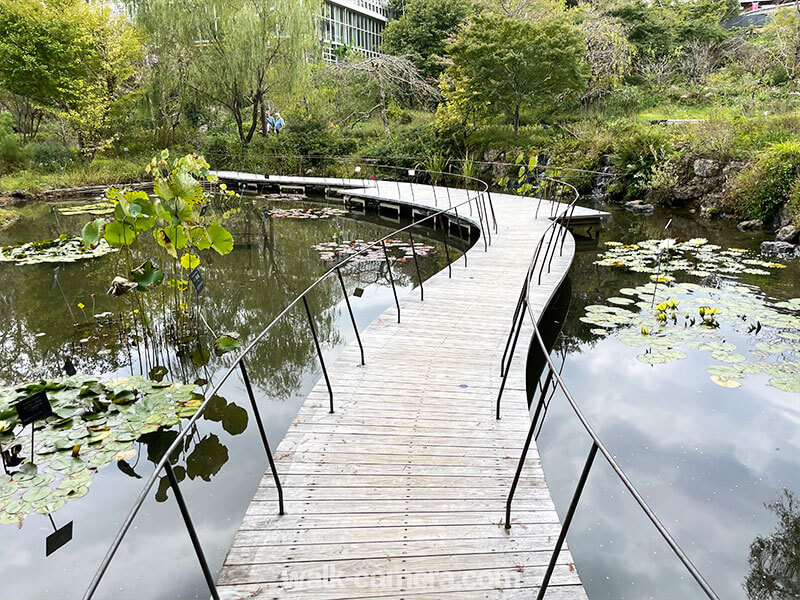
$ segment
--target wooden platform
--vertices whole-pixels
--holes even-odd
[[[499,228],[487,253],[480,241],[469,252],[467,269],[460,260],[449,279],[447,268],[424,283],[425,302],[419,300],[419,289],[401,296],[401,324],[393,306],[362,332],[367,366],[360,366],[358,345],[350,344],[329,368],[334,389],[335,415],[328,412],[328,391],[322,378],[303,405],[275,454],[286,497],[286,515],[278,517],[275,487],[269,472],[262,480],[228,554],[218,580],[221,598],[329,600],[351,598],[439,599],[534,598],[559,531],[559,519],[549,493],[535,447],[531,449],[516,498],[512,530],[508,533],[502,525],[505,500],[530,421],[524,390],[524,363],[531,329],[523,331],[504,398],[502,421],[494,418],[494,405],[500,380],[499,365],[518,294],[536,243],[548,224],[547,212],[534,219],[536,201],[513,196],[493,195]],[[571,553],[563,550],[546,596],[550,599],[586,599]],[[568,235],[562,256],[556,256],[551,271],[531,298],[540,313],[567,272],[574,253],[574,241]],[[385,199],[432,207],[431,186],[414,188],[414,198],[392,196],[387,185]],[[450,190],[453,204],[466,196],[463,190]]]

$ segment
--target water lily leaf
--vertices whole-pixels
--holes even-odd
[[[789,349],[789,345],[782,343],[776,343],[760,342],[756,344],[756,348],[765,352],[774,353],[779,353],[784,352]]]
[[[150,379],[156,382],[161,382],[168,372],[168,368],[164,366],[158,365],[151,369],[148,375]]]
[[[99,218],[84,225],[81,231],[81,237],[85,245],[93,249],[97,247],[102,237],[105,224],[104,220]]]
[[[115,276],[106,294],[116,297],[121,296],[133,290],[138,288],[138,283],[129,280],[120,276]]]
[[[741,387],[741,383],[735,379],[718,375],[711,375],[710,380],[721,387],[730,388],[736,388]]]
[[[769,385],[786,392],[793,393],[800,393],[800,378],[794,377],[796,378],[789,378],[785,379],[779,378],[771,378],[769,381]]]
[[[637,356],[637,359],[642,362],[651,365],[669,362],[670,359],[662,354],[658,353],[644,353]]]
[[[723,350],[715,350],[711,352],[711,357],[718,361],[728,363],[740,363],[746,361],[746,357],[740,354],[736,353],[730,353]]]
[[[231,435],[238,435],[246,430],[248,421],[248,414],[246,410],[233,403],[231,403],[225,410],[222,422],[223,429]]]

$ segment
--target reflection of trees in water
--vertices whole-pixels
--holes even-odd
[[[750,570],[743,584],[750,600],[795,600],[800,597],[800,506],[791,491],[784,489],[777,501],[766,504],[767,508],[777,516],[779,522],[774,532],[768,536],[759,536],[751,543],[749,561]]]
[[[176,359],[173,349],[128,345],[118,327],[98,328],[91,315],[110,311],[118,323],[120,314],[132,315],[131,294],[116,299],[104,295],[109,282],[122,270],[116,255],[61,266],[59,279],[76,320],[85,321],[84,314],[76,305],[82,301],[89,326],[73,329],[73,320],[58,289],[50,289],[54,264],[24,266],[0,265],[0,272],[10,284],[0,288],[0,380],[12,383],[31,378],[62,376],[65,358],[69,356],[79,372],[98,373],[133,370],[146,374],[155,363],[168,367],[170,379],[192,381],[198,377],[209,378],[207,371],[195,369],[191,361]],[[231,226],[246,243],[224,257],[204,252],[202,270],[207,285],[201,300],[205,317],[217,333],[223,330],[239,331],[243,344],[256,335],[301,292],[333,264],[321,260],[313,245],[322,241],[375,240],[401,225],[370,222],[371,217],[310,220],[271,219],[265,223],[257,206],[246,206],[232,218]],[[270,395],[284,397],[296,390],[304,373],[318,362],[303,306],[293,309],[247,360],[251,378]],[[308,297],[322,344],[338,344],[342,294],[337,277],[327,278]],[[387,266],[382,260],[371,263],[351,263],[342,268],[348,292],[373,284],[389,286]],[[174,305],[168,289],[148,292],[156,313],[150,316],[159,336]],[[417,285],[417,275],[413,261],[391,263],[397,285]],[[440,242],[428,258],[419,258],[423,278],[447,266]],[[435,232],[422,228],[414,232],[416,242],[434,243]],[[35,231],[25,230],[24,234],[36,240],[49,235],[43,224]],[[213,358],[207,368],[210,374],[231,357]],[[73,223],[63,223],[63,231],[79,231],[81,216]],[[194,291],[187,291],[184,300],[193,305]],[[457,254],[451,237],[451,254],[454,261]]]

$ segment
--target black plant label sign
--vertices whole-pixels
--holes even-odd
[[[16,404],[16,408],[21,424],[24,426],[49,416],[53,414],[52,408],[49,401],[45,390],[40,390],[34,394],[20,401]]]
[[[46,556],[49,556],[67,543],[72,540],[73,532],[73,522],[71,521],[46,537]]]
[[[358,287],[354,289],[353,295],[356,297],[362,297],[363,293],[364,293],[364,289]]]
[[[201,273],[197,267],[191,271],[189,275],[189,278],[198,294],[202,292],[204,288],[204,281]]]

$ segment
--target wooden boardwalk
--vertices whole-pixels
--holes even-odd
[[[530,450],[515,504],[510,533],[502,526],[505,501],[530,422],[525,396],[524,364],[531,327],[524,329],[503,400],[502,421],[494,418],[495,401],[500,381],[499,366],[514,309],[530,258],[549,221],[534,218],[535,200],[493,194],[499,228],[487,253],[480,241],[468,253],[468,269],[459,260],[448,279],[447,268],[424,283],[425,301],[420,302],[418,289],[401,297],[401,324],[393,306],[361,332],[367,363],[361,367],[358,345],[350,344],[328,368],[334,390],[335,414],[328,414],[328,391],[322,378],[305,402],[274,454],[286,498],[286,514],[278,517],[275,487],[270,472],[265,475],[243,520],[217,581],[222,599],[283,599],[330,600],[350,598],[441,599],[534,598],[561,526],[534,446]],[[553,599],[587,598],[568,549],[563,550],[546,596]],[[562,257],[556,255],[551,272],[532,294],[535,312],[540,313],[567,272],[575,250],[572,237],[568,235]],[[431,186],[415,187],[413,204],[433,206]],[[451,190],[452,203],[465,199],[465,191]]]

